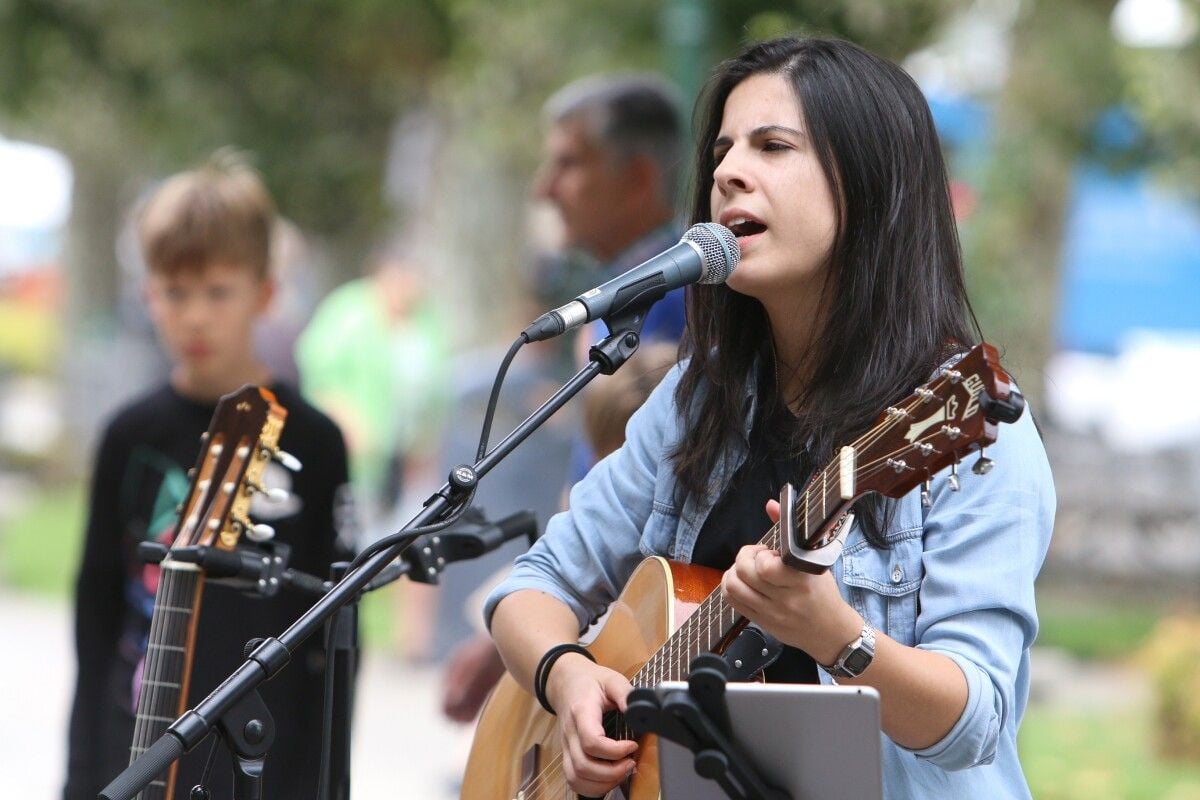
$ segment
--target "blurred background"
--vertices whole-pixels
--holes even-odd
[[[281,375],[294,375],[291,346],[324,295],[361,274],[368,249],[383,236],[402,235],[420,275],[419,291],[440,310],[452,405],[424,462],[431,485],[470,453],[470,399],[489,384],[503,348],[539,309],[559,304],[583,287],[567,265],[546,262],[557,237],[553,215],[530,199],[529,186],[542,151],[541,104],[563,82],[598,71],[656,70],[671,78],[689,105],[711,66],[747,41],[795,31],[845,37],[906,66],[927,93],[948,155],[972,298],[983,327],[1039,413],[1059,492],[1058,528],[1038,587],[1042,629],[1034,658],[1034,694],[1021,734],[1024,767],[1037,798],[1200,798],[1200,210],[1200,4],[1195,0],[658,0],[509,0],[316,0],[309,2],[0,0],[0,634],[7,652],[0,662],[0,773],[11,797],[51,798],[60,791],[73,663],[69,605],[81,537],[91,450],[100,426],[117,406],[164,379],[166,365],[140,304],[141,272],[128,211],[155,182],[227,145],[250,153],[288,222],[278,267],[283,290],[261,333],[262,353]],[[438,637],[405,645],[414,628],[396,623],[393,603],[367,609],[368,659],[360,692],[355,765],[356,796],[452,796],[469,735],[438,712]],[[395,511],[399,520],[423,485],[418,480]]]

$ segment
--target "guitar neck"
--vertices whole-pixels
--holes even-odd
[[[194,565],[173,561],[168,557],[162,564],[140,684],[131,754],[131,761],[151,746],[183,711],[185,706],[194,650],[196,626],[203,588],[203,572]],[[172,764],[166,773],[147,786],[139,796],[139,800],[165,800],[172,796],[177,764]]]

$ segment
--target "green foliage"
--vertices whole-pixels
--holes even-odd
[[[1138,660],[1151,676],[1155,702],[1156,739],[1159,751],[1169,757],[1200,763],[1200,660],[1200,616],[1173,615],[1162,619],[1138,655]]]
[[[71,592],[80,554],[85,514],[85,489],[81,483],[37,492],[28,499],[28,504],[4,520],[0,538],[0,576],[7,585],[59,598],[67,598]]]
[[[60,332],[53,317],[49,312],[30,303],[8,298],[0,298],[0,366],[27,373],[41,371],[54,361],[60,342]]]
[[[1116,712],[1082,711],[1034,707],[1026,715],[1020,730],[1019,743],[1022,764],[1033,796],[1041,800],[1200,800],[1200,763],[1173,763],[1160,760],[1153,754],[1151,713],[1145,709]]]
[[[1149,129],[1150,135],[1163,157],[1162,177],[1177,189],[1200,200],[1200,80],[1200,35],[1186,46],[1177,50],[1121,50],[1118,54],[1118,61],[1129,101]],[[1200,17],[1200,3],[1191,2],[1193,13]]]
[[[1156,607],[1149,605],[1127,604],[1117,607],[1099,605],[1087,607],[1077,604],[1063,605],[1039,601],[1039,619],[1040,625],[1037,643],[1066,651],[1076,658],[1087,660],[1110,660],[1126,658],[1139,648],[1154,628],[1162,612]]]
[[[293,3],[280,0],[221,2],[130,0],[119,3],[82,4],[45,0],[3,0],[0,13],[0,105],[38,136],[72,154],[92,149],[96,136],[118,140],[137,155],[136,163],[152,171],[169,171],[195,162],[217,147],[230,144],[255,152],[270,187],[295,219],[310,230],[344,236],[369,232],[382,215],[380,184],[388,134],[398,109],[420,92],[423,75],[446,54],[451,36],[445,13],[435,0],[384,3],[370,0]]]
[[[956,7],[962,7],[963,3],[952,0],[850,0],[834,3],[823,0],[800,0],[765,2],[758,0],[724,0],[714,5],[715,27],[720,33],[716,43],[724,56],[731,55],[738,45],[789,33],[834,36],[848,39],[886,57],[898,61],[928,42],[939,26]]]

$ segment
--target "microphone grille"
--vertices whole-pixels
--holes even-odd
[[[741,253],[736,237],[727,227],[713,222],[695,224],[686,232],[682,238],[699,246],[702,256],[702,272],[698,283],[709,284],[724,283],[740,261]]]

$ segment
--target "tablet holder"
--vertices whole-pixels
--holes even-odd
[[[697,656],[690,664],[687,690],[673,690],[660,697],[653,688],[636,688],[629,696],[625,717],[632,731],[639,736],[652,733],[678,743],[695,753],[695,771],[703,777],[716,781],[732,800],[792,800],[789,794],[767,784],[757,772],[757,768],[732,739],[730,721],[725,696],[729,667],[724,658],[714,653],[705,653]]]

